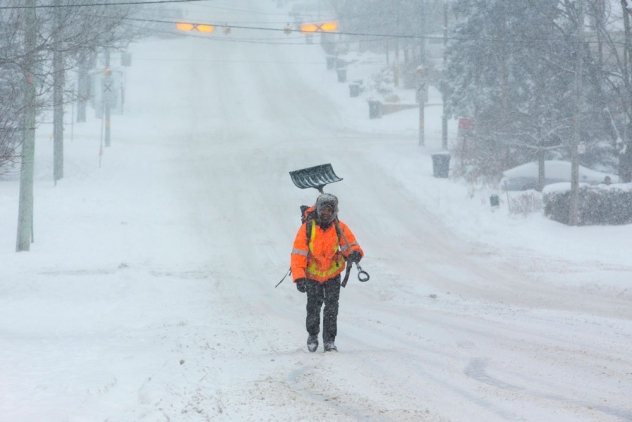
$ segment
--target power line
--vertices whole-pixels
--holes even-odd
[[[186,37],[214,42],[240,43],[253,44],[281,45],[304,46],[316,46],[319,44],[306,44],[302,42],[284,42],[284,40],[298,40],[303,39],[303,34],[299,37],[292,37],[274,38],[280,40],[277,42],[270,42],[273,38],[237,38],[230,36],[226,36],[216,37],[210,36],[196,32],[184,31],[163,31],[151,28],[151,32],[156,33],[165,34],[178,37]],[[376,42],[382,40],[379,38],[375,38],[371,39],[364,39],[363,42]],[[349,42],[345,40],[338,41],[328,41],[332,44],[344,44]],[[147,29],[140,26],[129,23],[126,24],[129,26],[138,29]],[[124,20],[135,20],[146,21],[141,19],[127,18],[121,18]],[[221,27],[225,25],[215,25],[213,26]],[[231,28],[235,28],[235,26],[228,26]],[[159,21],[157,22],[166,23],[163,21]]]
[[[251,44],[282,45],[303,46],[307,45],[301,42],[284,42],[282,40],[278,42],[265,41],[263,38],[255,39],[248,38],[248,39],[229,37],[221,36],[223,37],[210,37],[200,33],[192,32],[176,31],[172,32],[153,29],[151,32],[171,35],[176,37],[185,38],[190,38],[219,43],[236,43]],[[142,27],[131,24],[126,24],[131,27],[141,29]],[[295,39],[298,41],[298,37],[289,39]],[[313,46],[317,46],[319,44],[312,44]],[[334,43],[343,43],[341,41]]]
[[[426,39],[444,40],[443,36],[433,36],[411,35],[401,35],[381,34],[361,33],[343,32],[337,31],[330,34],[374,37],[391,38],[403,38]],[[272,28],[249,26],[243,26],[218,23],[204,23],[207,25],[218,27],[222,27],[227,26],[233,29],[256,30],[264,31],[283,32],[286,30],[282,28]],[[184,20],[179,22],[171,21],[157,20],[134,18],[119,18],[125,20],[156,23],[170,24],[175,25],[182,22],[188,22],[188,20]],[[467,40],[471,38],[462,38],[462,40]]]
[[[19,9],[28,9],[51,8],[59,8],[82,7],[110,6],[129,5],[146,5],[151,4],[174,3],[189,3],[206,1],[208,0],[152,0],[148,1],[136,1],[124,2],[108,3],[76,4],[54,5],[25,6],[0,6],[0,10]]]
[[[136,56],[134,58],[135,61],[159,61],[161,62],[165,61],[170,62],[183,62],[206,63],[223,63],[221,64],[230,63],[257,64],[292,64],[319,65],[322,63],[319,61],[306,62],[298,61],[259,61],[255,60],[251,61],[247,60],[224,60],[202,59],[179,59],[167,58],[149,57],[147,58]]]
[[[401,39],[412,39],[421,40],[421,39],[442,41],[445,39],[452,41],[483,41],[492,42],[519,43],[523,44],[527,43],[551,41],[558,42],[572,43],[574,42],[561,38],[526,38],[522,39],[500,38],[494,38],[456,37],[452,36],[446,38],[442,35],[398,34],[400,35],[390,34],[368,33],[353,32],[338,31],[334,32],[329,32],[329,34],[343,35],[363,37],[369,37]],[[231,25],[226,23],[205,23],[203,24],[218,27],[228,27],[235,29],[253,30],[279,32],[284,32],[286,29],[278,28],[271,28],[252,26]],[[134,18],[119,18],[123,20],[169,24],[174,25],[184,22],[192,23],[187,20],[183,20],[179,22],[171,21],[157,20]],[[591,44],[598,43],[598,40],[585,40],[584,43]]]

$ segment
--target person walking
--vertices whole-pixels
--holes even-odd
[[[317,198],[316,204],[305,211],[304,221],[295,238],[291,257],[291,272],[298,291],[307,294],[307,306],[306,328],[308,332],[307,346],[310,352],[315,352],[318,347],[318,335],[320,331],[320,318],[321,308],[324,302],[323,321],[323,342],[325,351],[337,351],[335,340],[337,333],[337,321],[342,273],[348,263],[358,263],[363,258],[364,253],[350,229],[337,218],[338,210],[338,198],[332,194],[324,193]]]

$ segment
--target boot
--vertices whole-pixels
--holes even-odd
[[[317,350],[318,346],[318,336],[316,335],[309,335],[308,339],[307,340],[307,345],[308,349],[310,352],[314,352]]]
[[[336,347],[334,342],[332,341],[330,342],[328,342],[324,343],[324,350],[325,352],[332,351],[337,351],[337,347]]]

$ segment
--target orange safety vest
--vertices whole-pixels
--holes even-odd
[[[363,252],[350,229],[344,223],[339,222],[340,228],[349,243],[349,247],[345,244],[344,240],[339,237],[334,224],[324,231],[313,219],[303,224],[296,235],[291,256],[291,268],[294,281],[300,278],[308,278],[321,282],[325,282],[339,274],[345,269],[345,258],[354,250],[358,250],[363,257]],[[306,224],[310,224],[311,232],[308,240]]]

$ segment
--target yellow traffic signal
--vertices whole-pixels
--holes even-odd
[[[199,24],[201,25],[196,25],[196,28],[199,32],[210,33],[214,32],[215,27],[211,25]]]
[[[312,23],[302,24],[300,28],[301,32],[305,33],[322,32],[333,32],[338,30],[338,22],[326,22],[318,24]]]
[[[213,25],[203,24],[181,23],[177,23],[176,26],[177,29],[183,31],[194,31],[206,33],[210,33],[214,32],[215,28]]]
[[[189,23],[177,23],[176,26],[177,29],[183,31],[191,31],[194,27],[194,25]]]
[[[323,32],[333,32],[338,30],[338,23],[336,22],[326,22],[320,25],[320,26]]]
[[[317,32],[318,30],[318,26],[315,24],[302,24],[300,28],[301,30],[301,32],[305,32],[309,33],[310,32]]]

